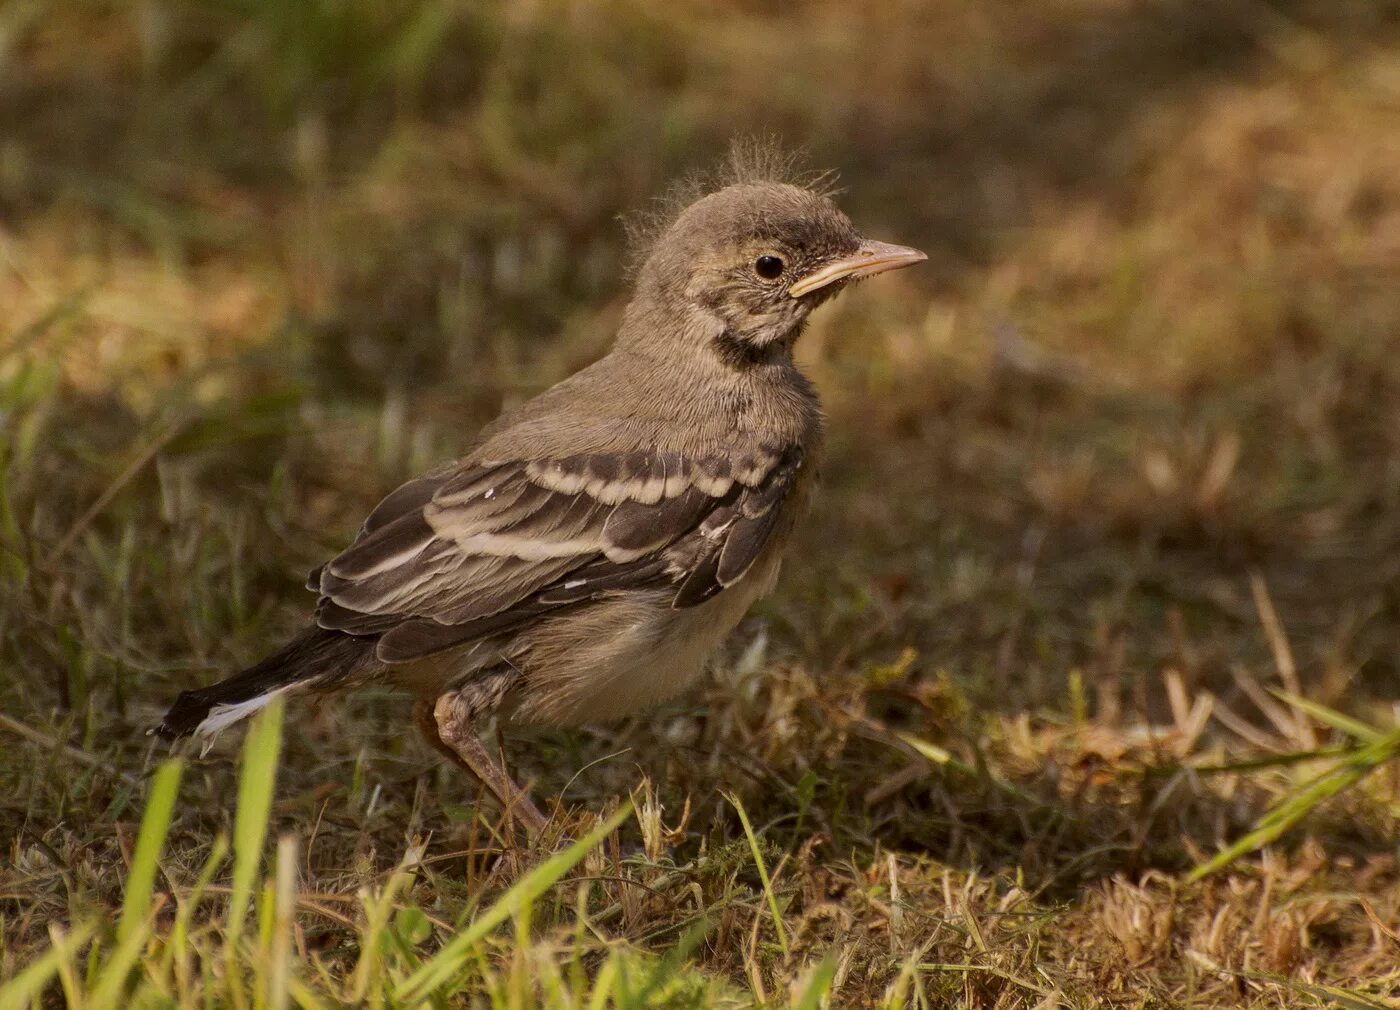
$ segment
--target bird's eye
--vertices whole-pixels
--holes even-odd
[[[784,269],[785,263],[780,257],[772,255],[762,255],[757,258],[754,264],[754,270],[761,278],[772,280],[780,276]]]

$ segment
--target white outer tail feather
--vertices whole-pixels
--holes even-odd
[[[212,707],[209,713],[193,731],[192,735],[203,742],[203,753],[207,751],[212,745],[216,736],[226,728],[262,709],[276,697],[299,685],[295,684],[287,684],[270,690],[245,701],[232,704],[219,704]]]

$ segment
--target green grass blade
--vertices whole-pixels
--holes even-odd
[[[1194,773],[1201,775],[1208,775],[1252,772],[1264,769],[1289,766],[1306,762],[1352,754],[1358,749],[1354,743],[1345,745],[1325,747],[1310,750],[1298,751],[1241,760],[1189,766]]]
[[[89,1003],[96,1008],[119,1007],[128,1005],[124,998],[131,974],[140,959],[151,934],[151,923],[142,920],[119,941],[112,955],[100,969],[90,994]]]
[[[195,883],[183,899],[177,899],[178,909],[165,953],[165,968],[173,971],[177,986],[183,991],[189,989],[193,983],[190,969],[192,958],[190,947],[191,924],[204,894],[221,866],[228,851],[228,841],[221,833],[216,839]]]
[[[1224,973],[1242,979],[1271,984],[1290,993],[1300,992],[1310,997],[1322,1006],[1336,1006],[1348,1010],[1395,1010],[1395,1003],[1384,1003],[1354,989],[1333,985],[1306,983],[1277,973],[1258,971],[1237,971],[1221,968]]]
[[[259,871],[273,797],[280,749],[283,714],[282,698],[275,698],[253,719],[244,744],[233,839],[234,864],[227,924],[227,945],[230,958],[234,957],[243,929],[256,877]]]
[[[936,765],[951,768],[970,777],[986,781],[1001,792],[1027,803],[1037,803],[1036,799],[1010,783],[996,777],[985,770],[969,764],[953,756],[949,751],[933,743],[907,733],[898,732],[893,735],[915,751],[922,757]]]
[[[298,848],[296,836],[286,835],[278,840],[275,885],[275,905],[273,919],[273,935],[270,950],[271,965],[268,976],[268,1006],[273,1010],[287,1010],[290,993],[290,981],[292,973],[292,929],[295,919],[297,872],[296,864]]]
[[[8,980],[0,981],[0,1010],[24,1010],[33,1006],[38,998],[58,973],[62,959],[82,948],[92,937],[97,929],[97,923],[89,922],[76,927],[68,936],[63,948],[51,947],[40,956]]]
[[[740,819],[754,859],[774,924],[779,947],[785,957],[789,954],[789,946],[776,896],[773,890],[769,876],[761,854],[757,839],[747,814],[742,804],[734,794],[725,794],[727,799],[734,807]]]
[[[1286,981],[1283,983],[1316,999],[1323,1005],[1332,1005],[1341,1007],[1345,1010],[1394,1010],[1394,1003],[1382,1003],[1354,990],[1329,985],[1311,984],[1293,981]]]
[[[1192,870],[1187,877],[1188,882],[1195,882],[1231,864],[1237,860],[1275,841],[1314,810],[1319,804],[1352,785],[1370,770],[1357,768],[1334,769],[1305,785],[1268,810],[1259,820],[1254,828],[1208,861]]]
[[[397,985],[392,998],[405,1004],[420,1000],[457,976],[477,945],[500,925],[532,904],[630,816],[633,806],[629,803],[583,838],[550,857],[516,883],[498,900],[451,940],[429,961]]]
[[[292,999],[301,1010],[331,1010],[330,1004],[324,1002],[303,982],[295,976],[291,976],[288,981],[289,993]]]
[[[819,1010],[823,999],[829,994],[837,968],[837,959],[832,955],[828,955],[813,971],[806,984],[792,1005],[793,1010]]]
[[[713,925],[709,920],[702,920],[683,934],[680,939],[653,967],[635,998],[637,1006],[651,1006],[655,1002],[653,998],[663,992],[666,984],[682,974],[684,963],[710,933]]]
[[[1278,690],[1272,690],[1273,694],[1289,705],[1302,711],[1316,720],[1344,734],[1367,744],[1377,743],[1385,738],[1386,730],[1369,725],[1314,701]]]
[[[1361,748],[1350,751],[1330,768],[1297,788],[1264,813],[1252,830],[1212,858],[1194,869],[1187,876],[1188,882],[1195,882],[1229,865],[1244,856],[1276,840],[1327,800],[1354,786],[1382,764],[1400,757],[1400,730]]]
[[[143,925],[150,908],[155,878],[169,828],[183,767],[180,759],[171,759],[162,764],[152,779],[130,869],[125,882],[125,893],[117,933],[118,945]]]
[[[614,998],[618,979],[618,960],[615,956],[605,961],[593,984],[593,990],[589,1000],[587,1010],[605,1010],[609,1001]]]

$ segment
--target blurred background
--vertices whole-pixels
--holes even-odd
[[[1266,693],[1273,686],[1390,727],[1400,654],[1400,2],[1381,0],[913,0],[898,2],[476,2],[461,0],[8,0],[0,6],[0,730],[0,836],[28,869],[0,894],[22,949],[83,892],[114,908],[152,722],[177,693],[256,659],[306,618],[305,572],[345,545],[368,508],[401,480],[459,452],[483,422],[605,352],[627,297],[625,225],[680,176],[720,161],[735,136],[775,135],[841,176],[843,206],[866,234],[926,249],[930,263],[855,289],[818,314],[799,351],[831,414],[826,490],[776,593],[743,627],[701,696],[616,728],[539,736],[513,753],[543,794],[598,808],[652,775],[669,810],[715,811],[667,837],[677,862],[700,849],[750,860],[722,789],[735,789],[784,853],[801,850],[805,908],[832,900],[862,916],[874,965],[891,956],[878,896],[884,856],[857,872],[844,854],[900,851],[909,901],[943,909],[948,865],[1006,870],[976,898],[997,915],[1006,880],[1074,906],[1024,957],[1113,958],[1126,979],[1153,955],[1170,985],[1195,991],[1185,944],[1230,964],[1345,976],[1394,968],[1394,950],[1349,898],[1313,916],[1276,943],[1243,866],[1236,928],[1224,928],[1211,888],[1161,891],[1149,955],[1115,953],[1146,898],[1111,875],[1189,868],[1303,781],[1290,773],[1331,737]],[[307,840],[307,873],[350,896],[423,832],[451,847],[477,825],[466,786],[411,739],[405,700],[370,692],[293,710],[275,820]],[[1328,807],[1286,887],[1371,890],[1385,922],[1397,913],[1394,769]],[[173,846],[197,850],[228,823],[236,733],[187,774]],[[681,911],[662,898],[625,922],[644,945]],[[1191,777],[1237,754],[1276,756],[1243,776]],[[714,941],[706,965],[732,972],[741,942]],[[953,929],[940,961],[967,957]],[[902,732],[947,749],[912,750]],[[829,860],[808,862],[819,831]],[[704,882],[728,896],[727,870]]]
[[[1324,696],[1357,681],[1394,688],[1400,594],[1400,5],[1368,0],[912,0],[900,3],[487,3],[391,0],[61,2],[14,0],[0,8],[0,413],[4,431],[0,569],[14,588],[0,615],[5,659],[29,705],[82,708],[93,690],[149,715],[198,667],[206,676],[254,653],[305,609],[297,576],[346,540],[364,509],[397,481],[459,450],[500,407],[546,386],[605,350],[626,296],[623,214],[645,209],[676,176],[719,160],[736,134],[775,134],[842,176],[844,207],[868,233],[927,249],[930,265],[859,289],[824,312],[800,350],[832,413],[831,491],[770,615],[789,650],[822,669],[912,649],[923,671],[944,670],[984,697],[1022,707],[1056,696],[1076,669],[1114,706],[1168,663],[1190,678],[1219,678],[1239,656],[1268,655],[1256,607],[1263,589]]]

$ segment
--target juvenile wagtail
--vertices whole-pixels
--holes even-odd
[[[157,729],[165,737],[210,736],[282,694],[328,691],[371,682],[399,685],[417,694],[416,721],[431,745],[470,771],[536,836],[546,821],[476,735],[480,720],[495,713],[514,724],[566,726],[611,718],[671,697],[696,679],[707,656],[775,581],[784,548],[810,496],[822,446],[822,415],[816,392],[793,362],[792,348],[812,310],[857,280],[923,261],[923,252],[864,238],[824,191],[806,185],[749,178],[732,182],[691,202],[660,229],[641,267],[614,346],[605,357],[486,425],[460,461],[405,483],[373,509],[351,546],[311,574],[307,587],[320,596],[311,625],[273,655],[211,687],[181,693]]]

